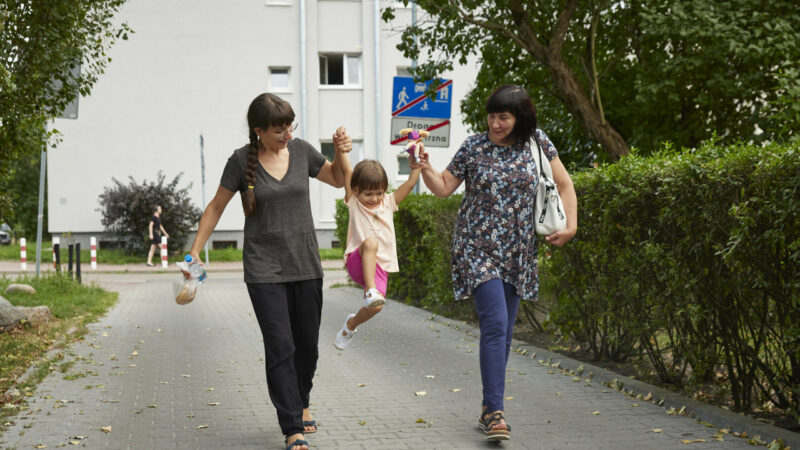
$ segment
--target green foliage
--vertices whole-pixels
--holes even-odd
[[[32,152],[21,155],[18,160],[10,160],[7,165],[2,165],[8,170],[3,170],[7,176],[4,180],[0,174],[0,192],[4,192],[9,202],[8,208],[0,207],[0,211],[5,211],[5,215],[0,217],[10,225],[18,237],[27,237],[29,241],[36,235],[38,210],[38,194],[41,156],[41,152]],[[45,215],[42,222],[43,230],[43,235],[47,235],[47,194],[45,190],[44,205]]]
[[[399,48],[407,58],[415,57],[423,62],[412,72],[420,79],[433,78],[476,55],[481,67],[474,87],[460,105],[464,120],[475,130],[485,129],[484,103],[490,92],[499,85],[510,83],[526,86],[536,103],[542,129],[548,133],[568,166],[588,167],[599,154],[601,162],[608,155],[600,151],[587,116],[575,108],[577,97],[589,98],[597,117],[601,116],[631,144],[647,154],[669,141],[677,147],[697,147],[717,134],[726,142],[783,142],[795,136],[800,120],[800,17],[795,0],[756,2],[749,0],[649,0],[642,2],[580,1],[566,26],[562,48],[551,48],[557,19],[572,2],[534,2],[530,0],[449,2],[422,0],[417,2],[428,15],[422,16],[416,27],[405,28]],[[578,83],[566,89],[562,83],[566,72],[573,74]],[[384,20],[390,22],[395,14],[391,7],[384,10]]]
[[[126,23],[114,23],[113,17],[126,0],[0,0],[0,94],[0,170],[0,185],[8,180],[7,163],[23,155],[41,152],[54,132],[45,133],[45,125],[49,118],[57,117],[69,102],[79,95],[87,96],[110,60],[105,53],[119,39],[126,39],[130,30]],[[0,217],[8,216],[13,203],[0,189]],[[80,65],[80,76],[76,77],[72,71]]]
[[[112,177],[113,186],[105,188],[99,199],[103,225],[112,238],[121,242],[123,248],[130,254],[145,254],[149,248],[149,240],[148,225],[157,204],[162,206],[161,222],[170,237],[169,248],[178,251],[184,248],[189,234],[202,215],[202,210],[190,203],[189,189],[191,184],[184,188],[177,187],[182,174],[178,174],[171,182],[165,184],[165,175],[159,171],[155,182],[143,181],[140,185],[130,176],[127,186]]]
[[[579,201],[579,234],[565,247],[554,251],[540,272],[544,290],[555,297],[549,319],[600,357],[622,359],[634,353],[646,354],[662,381],[674,383],[714,381],[717,372],[727,375],[736,409],[747,411],[769,400],[795,417],[800,415],[800,284],[800,145],[741,146],[725,147],[709,143],[695,152],[678,153],[668,147],[649,157],[629,156],[617,163],[574,175]]]

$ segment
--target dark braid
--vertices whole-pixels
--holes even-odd
[[[254,190],[256,179],[256,172],[258,161],[258,139],[255,132],[252,128],[249,133],[250,142],[248,150],[248,159],[245,174],[245,180],[247,185],[244,193],[242,196],[242,201],[244,213],[245,216],[250,216],[256,211],[256,202],[254,194]]]

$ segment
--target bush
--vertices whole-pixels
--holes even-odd
[[[159,171],[155,182],[143,181],[140,185],[130,176],[127,186],[112,177],[113,186],[105,188],[99,199],[103,225],[111,238],[119,241],[126,252],[130,254],[146,254],[149,248],[149,239],[148,226],[156,205],[161,205],[163,210],[161,221],[169,236],[169,248],[179,253],[186,245],[189,234],[201,217],[203,211],[190,203],[189,190],[191,183],[185,188],[177,187],[183,173],[177,175],[171,182],[165,184],[165,176]]]
[[[728,381],[736,410],[748,411],[768,401],[800,419],[800,263],[800,145],[718,147],[711,143],[694,152],[679,153],[667,148],[650,157],[629,156],[617,163],[574,176],[579,200],[579,235],[565,247],[554,251],[542,270],[543,289],[556,297],[550,320],[599,356],[621,360],[634,353],[644,353],[663,381],[675,384],[716,381],[720,373]]]

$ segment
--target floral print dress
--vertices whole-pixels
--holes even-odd
[[[492,279],[499,279],[514,286],[521,299],[536,301],[538,294],[538,249],[532,216],[533,212],[535,189],[538,180],[536,164],[531,153],[530,141],[526,141],[509,146],[498,146],[491,142],[486,133],[472,135],[464,141],[447,168],[450,173],[465,182],[465,191],[454,227],[452,262],[453,287],[456,300],[468,299],[479,285]],[[543,131],[536,129],[536,139],[549,161],[558,155],[555,147]]]

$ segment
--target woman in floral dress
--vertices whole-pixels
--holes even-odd
[[[454,228],[452,259],[452,276],[456,300],[474,298],[480,329],[480,364],[483,389],[483,403],[479,423],[489,440],[506,440],[510,438],[510,426],[505,422],[503,404],[506,368],[515,321],[520,299],[536,301],[538,293],[538,247],[532,218],[536,185],[538,181],[537,170],[531,151],[531,137],[535,137],[550,163],[567,214],[567,228],[545,237],[548,243],[561,247],[577,233],[577,198],[571,178],[559,159],[555,148],[543,131],[537,129],[535,111],[529,95],[521,86],[501,86],[492,93],[486,104],[488,132],[472,135],[465,140],[445,170],[440,172],[429,166],[427,154],[422,155],[421,163],[411,163],[411,168],[422,167],[423,180],[432,193],[440,197],[449,196],[465,181],[465,190]]]

